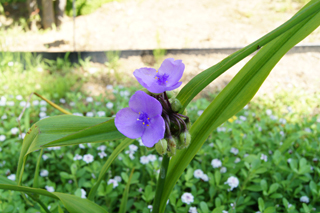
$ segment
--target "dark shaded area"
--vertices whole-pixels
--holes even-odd
[[[45,43],[44,45],[50,48],[53,47],[59,47],[59,46],[64,44],[68,44],[69,43],[63,40],[56,40],[56,41],[49,43]]]

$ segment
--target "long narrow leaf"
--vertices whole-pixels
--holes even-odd
[[[126,185],[125,191],[123,193],[120,206],[119,213],[124,213],[126,212],[127,204],[128,196],[131,183],[132,175],[133,177],[134,167],[131,171],[128,181]]]
[[[32,152],[48,146],[58,146],[71,145],[83,143],[98,142],[119,139],[124,137],[116,128],[114,124],[114,119],[108,118],[92,118],[70,115],[61,115],[59,116],[54,116],[41,120],[32,126],[30,130],[27,133],[24,139],[18,163],[17,174],[18,184],[21,183],[22,174],[27,155]]]
[[[86,213],[90,212],[101,213],[107,213],[107,211],[98,205],[92,202],[87,199],[82,199],[82,198],[67,194],[55,192],[49,192],[46,190],[20,186],[15,185],[3,184],[2,183],[0,179],[0,189],[10,190],[23,192],[33,194],[42,195],[56,199],[59,199],[70,213]]]
[[[242,109],[252,98],[258,90],[272,69],[283,56],[286,52],[308,35],[320,25],[320,11],[318,13],[308,18],[277,38],[270,42],[257,53],[241,70],[232,80],[227,86],[208,107],[193,125],[190,131],[192,138],[192,144],[186,149],[178,152],[176,156],[172,158],[166,180],[166,188],[161,199],[161,212],[163,212],[165,207],[165,203],[168,198],[170,193],[179,177],[201,147],[212,131],[233,115]]]
[[[320,11],[320,1],[316,0],[317,1],[312,1],[303,8],[289,20],[277,28],[246,47],[234,53],[217,64],[200,73],[185,85],[177,96],[177,99],[179,99],[182,105],[181,113],[185,109],[192,99],[200,92],[209,84],[231,67],[258,49],[271,41],[288,30],[295,26],[302,21],[319,11]]]
[[[128,146],[135,140],[127,138],[121,142],[112,153],[109,157],[108,159],[103,166],[99,174],[98,180],[96,181],[94,185],[91,189],[89,193],[88,198],[89,200],[93,200],[96,193],[101,182],[104,178],[108,169],[117,156]]]

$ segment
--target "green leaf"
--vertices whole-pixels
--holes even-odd
[[[262,191],[261,185],[251,185],[245,188],[245,189],[250,191],[254,191],[257,192],[258,191]]]
[[[130,186],[132,177],[133,175],[134,169],[134,167],[131,171],[129,178],[127,182],[125,190],[122,196],[122,198],[120,206],[119,213],[124,213],[126,212],[127,204],[128,197],[129,191]]]
[[[320,1],[314,1],[310,2],[289,20],[271,32],[262,37],[244,48],[234,53],[215,65],[202,72],[196,76],[184,86],[177,96],[176,98],[180,100],[182,108],[179,112],[183,112],[192,99],[200,92],[209,84],[227,70],[234,65],[252,53],[259,49],[258,47],[262,47],[274,39],[285,33],[292,28],[302,21],[318,12],[320,9]]]
[[[215,174],[215,179],[217,187],[220,183],[221,177],[221,175],[220,171],[216,170],[214,176]]]
[[[88,198],[89,200],[93,200],[95,195],[96,195],[98,189],[101,182],[104,178],[108,169],[117,156],[128,146],[135,140],[127,138],[121,142],[112,153],[107,160],[103,166],[99,174],[99,176],[93,187],[91,189],[89,193]]]
[[[272,194],[273,193],[279,188],[279,184],[278,183],[274,183],[270,186],[268,194]]]
[[[283,197],[283,195],[279,193],[274,193],[276,194],[273,194],[269,197],[273,199],[278,199]]]
[[[263,200],[260,196],[258,199],[258,205],[260,212],[263,212],[265,208],[265,205]]]
[[[309,207],[304,203],[302,203],[303,208],[306,213],[309,213],[310,211]]]
[[[203,213],[209,213],[209,209],[206,203],[202,201],[200,203],[200,208]]]
[[[276,212],[275,207],[270,207],[266,208],[263,212],[264,213],[272,213]]]
[[[10,190],[23,192],[33,194],[42,195],[56,199],[59,199],[67,209],[70,213],[85,213],[92,212],[103,213],[107,213],[107,211],[101,207],[94,203],[86,199],[83,199],[72,195],[56,192],[48,192],[47,190],[35,188],[26,187],[14,185],[4,184],[2,184],[4,180],[5,179],[1,178],[0,183],[0,189]]]
[[[70,115],[61,115],[59,116],[54,116],[43,119],[34,124],[27,133],[24,139],[18,163],[17,175],[18,185],[20,185],[23,172],[24,165],[28,154],[39,149],[44,147],[55,146],[73,145],[82,143],[99,142],[103,142],[103,141],[119,139],[124,137],[116,128],[114,124],[114,119],[108,118],[92,118]]]
[[[191,127],[190,132],[192,136],[192,142],[188,148],[177,152],[176,156],[173,157],[170,162],[166,184],[167,188],[164,190],[161,202],[162,207],[161,212],[164,212],[164,204],[175,184],[178,179],[192,159],[196,154],[212,131],[240,110],[249,102],[258,90],[272,69],[287,51],[318,27],[320,20],[320,12],[313,16],[303,21],[288,31],[272,41],[262,48],[240,71],[224,89],[219,94]]]
[[[310,181],[309,186],[311,190],[314,195],[317,195],[318,192],[316,183],[314,181]]]
[[[221,213],[225,208],[225,206],[220,206],[216,208],[211,212],[214,213]]]
[[[265,179],[263,179],[260,181],[260,185],[263,191],[267,191],[268,187],[267,183]]]

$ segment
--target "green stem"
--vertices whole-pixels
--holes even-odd
[[[161,167],[158,180],[155,197],[152,212],[155,213],[159,213],[160,209],[160,203],[163,191],[165,187],[165,181],[167,173],[169,163],[170,159],[168,156],[169,155],[163,155],[162,164],[161,162]]]
[[[51,213],[42,201],[37,197],[31,194],[28,194],[29,198],[30,197],[36,202],[44,209],[46,213]]]
[[[38,188],[38,184],[39,170],[41,158],[43,153],[43,149],[41,149],[40,153],[37,160],[36,168],[34,176],[33,187],[34,188]]]

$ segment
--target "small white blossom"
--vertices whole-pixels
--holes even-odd
[[[239,152],[240,151],[236,148],[232,147],[230,151],[232,153],[235,155],[237,155]]]
[[[85,146],[83,144],[79,144],[79,148],[81,149],[85,149]]]
[[[292,206],[292,204],[288,203],[288,208],[291,208]]]
[[[86,100],[88,102],[93,102],[93,98],[91,97],[87,97]]]
[[[189,209],[189,213],[198,213],[198,212],[196,207],[190,207]]]
[[[87,112],[86,115],[88,117],[94,117],[94,113],[92,112]]]
[[[47,102],[43,100],[41,100],[40,103],[41,106],[46,106],[47,104]]]
[[[86,198],[86,191],[83,189],[81,189],[81,198]]]
[[[239,183],[239,182],[238,178],[237,178],[233,176],[229,177],[227,181],[224,183],[227,184],[232,188],[230,189],[231,191],[235,188],[238,187]]]
[[[48,176],[49,173],[48,170],[41,170],[40,175],[40,176],[44,177]]]
[[[266,163],[268,159],[267,155],[261,154],[261,158],[260,159],[265,161]]]
[[[92,147],[91,143],[87,143],[87,145],[89,148],[93,148]]]
[[[55,192],[54,187],[50,186],[45,186],[46,190],[50,192],[54,192],[54,190]]]
[[[24,98],[20,95],[17,95],[16,98],[18,100],[22,100]]]
[[[99,153],[98,154],[101,159],[107,156],[107,154],[103,151],[102,151]]]
[[[116,188],[118,186],[118,182],[117,181],[113,179],[109,179],[108,181],[108,185],[113,184],[113,188]]]
[[[66,100],[62,98],[58,101],[61,101],[59,102],[63,104],[66,103]]]
[[[102,145],[98,147],[97,150],[104,151],[105,151],[107,147],[104,145]]]
[[[238,163],[242,160],[240,158],[236,158],[234,162],[234,163]]]
[[[108,102],[106,105],[106,106],[108,109],[112,109],[114,105],[112,102]]]
[[[281,118],[279,119],[279,123],[284,124],[286,124],[287,121],[285,120],[287,119]]]
[[[244,121],[246,121],[248,119],[244,116],[239,116],[239,120],[240,119]]]
[[[39,100],[34,100],[32,103],[33,106],[35,106],[39,105]]]
[[[47,111],[47,107],[45,106],[41,107],[40,106],[40,111],[45,112]]]
[[[300,202],[309,203],[309,198],[307,196],[303,196],[300,198]]]
[[[141,164],[145,164],[149,163],[149,158],[147,156],[144,156],[140,157],[140,162]]]
[[[147,156],[150,162],[153,162],[157,160],[157,159],[156,155],[152,154],[151,154]]]
[[[7,103],[7,106],[14,106],[15,105],[14,101],[7,101],[6,105]]]
[[[49,157],[47,155],[43,154],[42,157],[44,161],[48,159]]]
[[[6,140],[6,136],[4,135],[0,135],[0,141],[5,141]]]
[[[94,159],[93,155],[89,154],[85,154],[87,155],[84,155],[82,160],[86,162],[87,164],[93,162],[94,160]]]
[[[221,173],[226,173],[227,169],[226,167],[221,167],[220,172]]]
[[[3,115],[2,115],[1,119],[3,120],[7,119],[7,115],[5,114]]]
[[[303,130],[309,133],[313,132],[312,131],[310,128],[306,128]]]
[[[97,114],[99,117],[103,117],[107,115],[106,114],[104,111],[98,111]]]
[[[106,89],[111,90],[113,89],[113,86],[112,85],[108,85],[107,84]]]
[[[228,211],[224,210],[223,209],[222,213],[228,213]]]
[[[120,91],[120,96],[124,97],[128,97],[130,95],[129,91],[125,90],[126,91]]]
[[[225,132],[226,131],[226,127],[218,127],[217,130],[217,132]]]
[[[192,194],[191,193],[187,193],[187,192],[183,194],[181,198],[182,202],[188,204],[193,203],[194,202],[194,198]]]
[[[204,111],[205,110],[199,110],[197,113],[198,116],[201,116]]]
[[[211,165],[214,167],[212,168],[218,168],[222,166],[222,162],[218,159],[214,159],[211,161]]]
[[[82,155],[76,154],[73,159],[74,161],[79,160],[80,160],[84,157],[80,156]]]
[[[19,131],[20,130],[16,127],[15,127],[11,129],[11,133],[14,135],[16,135]]]
[[[134,152],[137,151],[138,147],[136,145],[132,144],[130,145],[129,146],[129,150]]]
[[[69,105],[71,106],[75,106],[75,102],[70,102]]]
[[[74,112],[76,113],[72,113],[73,115],[78,116],[83,116],[83,114],[78,112]]]
[[[7,178],[13,181],[17,180],[16,179],[16,175],[14,174],[12,174],[7,177]]]
[[[202,177],[204,173],[203,172],[201,169],[196,169],[194,172],[194,177],[198,179]]]
[[[266,113],[268,116],[272,115],[272,110],[271,109],[267,109],[266,112]]]
[[[118,183],[122,181],[122,178],[120,176],[116,176],[115,175],[114,180],[116,180]]]
[[[43,118],[47,116],[45,112],[40,112],[39,115],[40,118]]]
[[[152,205],[148,205],[148,210],[149,208],[150,212],[152,212],[153,206]]]
[[[209,179],[208,175],[204,174],[200,177],[204,182],[205,180],[205,182],[209,181]]]

